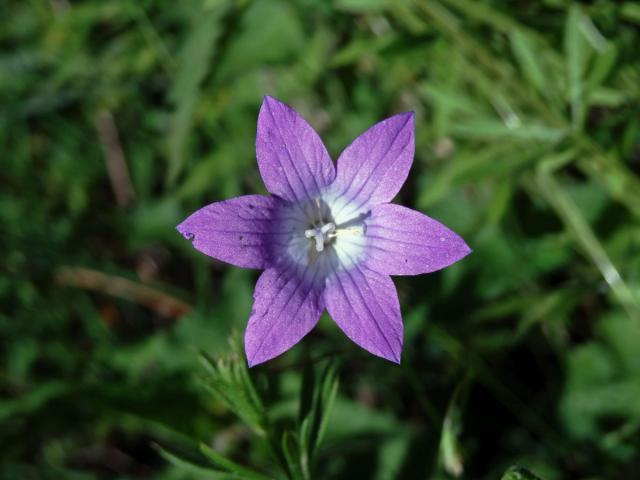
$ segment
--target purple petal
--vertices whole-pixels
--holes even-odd
[[[262,273],[255,287],[253,309],[245,333],[245,350],[250,367],[269,360],[285,352],[297,343],[316,325],[324,308],[322,289],[323,284],[307,272],[292,266],[288,270],[269,268]]]
[[[335,185],[338,192],[360,208],[390,201],[399,191],[406,179],[413,160],[415,146],[414,137],[414,120],[412,111],[388,118],[372,127],[362,134],[342,152],[337,162],[337,173]]]
[[[366,231],[368,253],[367,266],[376,271],[391,275],[413,275],[432,272],[447,267],[469,254],[471,250],[460,236],[439,222],[417,211],[396,204],[382,204],[372,208]]]
[[[321,139],[315,131],[297,112],[287,105],[271,97],[266,96],[259,112],[256,142],[256,150],[258,166],[266,188],[273,194],[291,201],[302,200],[314,200],[320,190],[332,183],[335,177],[335,168]]]
[[[329,314],[348,337],[357,344],[371,353],[399,364],[403,341],[403,328],[398,297],[395,287],[390,277],[356,265],[354,269],[342,272],[328,281],[324,297]]]
[[[198,210],[177,226],[177,230],[186,238],[192,240],[194,248],[216,259],[244,268],[265,268],[269,263],[270,251],[273,247],[274,240],[279,234],[273,230],[277,224],[274,220],[276,211],[281,200],[261,195],[247,195],[211,204]]]

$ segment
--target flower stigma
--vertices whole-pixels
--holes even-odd
[[[330,222],[323,225],[319,228],[315,228],[309,229],[305,231],[305,237],[309,239],[315,239],[315,247],[317,252],[322,252],[324,249],[324,245],[328,243],[336,232],[335,223]]]

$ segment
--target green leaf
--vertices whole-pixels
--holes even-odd
[[[321,443],[336,399],[339,385],[339,380],[337,371],[337,367],[334,363],[330,363],[326,368],[322,377],[319,396],[317,402],[318,417],[316,421],[316,427],[312,444],[315,452]]]
[[[389,0],[336,0],[335,5],[337,9],[353,13],[378,13],[393,5]]]
[[[193,475],[202,475],[203,478],[209,478],[215,480],[226,480],[238,477],[220,470],[217,470],[209,466],[198,463],[193,459],[188,459],[178,455],[158,446],[157,448],[161,456],[168,462],[186,473],[189,473]]]
[[[442,426],[439,456],[442,465],[447,473],[455,477],[460,477],[464,470],[462,454],[460,443],[460,437],[462,430],[462,413],[465,407],[467,397],[471,378],[467,377],[458,384],[449,402]]]
[[[456,89],[450,88],[446,89],[436,83],[431,83],[427,82],[420,85],[419,91],[426,99],[435,104],[455,110],[458,113],[470,113],[472,114],[477,112],[477,106],[473,104],[473,100]]]
[[[297,12],[290,3],[280,0],[262,0],[248,4],[240,19],[240,29],[234,36],[215,71],[216,82],[234,81],[232,77],[246,74],[247,71],[271,62],[285,61],[300,51],[305,42],[305,35]]]
[[[288,467],[292,477],[295,480],[299,480],[306,479],[302,469],[300,460],[301,456],[301,449],[299,440],[296,434],[290,431],[285,431],[282,436],[281,443],[281,448]]]
[[[178,65],[176,77],[169,96],[175,107],[175,111],[171,121],[171,129],[167,139],[168,145],[169,163],[165,180],[167,185],[173,185],[182,171],[187,153],[187,142],[193,123],[195,108],[200,95],[200,87],[212,64],[212,58],[216,48],[218,40],[222,33],[222,27],[221,20],[228,7],[229,2],[223,2],[212,8],[195,12],[190,32],[178,56]]]
[[[530,38],[518,29],[511,30],[510,37],[512,50],[525,77],[538,92],[547,95],[549,87],[548,75],[545,71],[540,59],[540,55]]]
[[[581,131],[586,115],[584,84],[584,77],[586,70],[587,64],[591,56],[591,51],[582,30],[585,20],[585,16],[581,8],[578,5],[574,4],[570,7],[565,24],[565,30],[564,45],[566,60],[568,91],[568,100],[571,107],[572,119],[572,124],[575,131]]]
[[[624,374],[632,376],[640,374],[640,357],[638,354],[638,345],[640,345],[640,322],[628,318],[621,314],[617,315],[613,314],[602,318],[596,328],[599,333],[615,353],[620,364],[624,371]]]
[[[630,21],[640,24],[640,5],[634,2],[625,2],[620,9],[620,13],[622,17]]]
[[[238,475],[247,480],[268,480],[272,478],[259,473],[249,468],[239,464],[221,455],[207,445],[202,443],[200,445],[200,451],[210,460],[215,464],[225,469],[230,472]]]
[[[501,478],[501,480],[543,480],[537,476],[532,472],[522,467],[512,466],[505,472]]]
[[[245,360],[241,353],[241,347],[238,340],[232,339],[233,351],[226,357],[219,358],[215,360],[202,353],[200,357],[208,375],[203,378],[204,387],[218,399],[223,402],[228,409],[232,411],[260,436],[265,436],[267,428],[266,423],[266,413],[249,375]]]
[[[362,39],[356,38],[336,52],[331,58],[330,67],[337,68],[354,63],[361,60],[366,55],[375,55],[380,51],[392,45],[398,38],[391,32],[375,39],[366,38]]]
[[[305,478],[309,478],[311,469],[319,446],[322,440],[326,426],[337,392],[338,386],[337,371],[334,362],[329,362],[317,378],[315,374],[314,367],[311,363],[305,364],[302,385],[300,392],[300,400],[298,420],[298,433],[295,437],[295,444],[298,451],[299,462],[296,467]],[[283,447],[290,447],[291,439],[283,440]],[[289,452],[290,457],[293,452]]]
[[[631,318],[640,318],[640,302],[620,275],[619,271],[613,263],[599,240],[578,208],[572,200],[560,186],[548,167],[551,161],[541,162],[538,171],[537,180],[543,194],[548,200],[586,254],[598,269],[606,282],[610,287],[616,299],[626,310]]]
[[[0,422],[13,417],[39,411],[49,402],[67,395],[71,391],[71,386],[61,381],[47,381],[36,386],[36,387],[14,399],[9,399],[0,401]]]
[[[519,124],[511,125],[488,118],[481,119],[465,120],[452,126],[452,133],[462,138],[473,139],[489,139],[510,138],[515,140],[530,141],[539,141],[553,143],[560,141],[566,134],[565,130],[538,124]]]
[[[588,92],[591,92],[602,84],[604,81],[610,74],[618,58],[618,49],[613,43],[607,43],[604,49],[597,54],[586,79],[586,88]]]

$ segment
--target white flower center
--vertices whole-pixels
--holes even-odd
[[[366,246],[366,224],[367,212],[358,212],[348,203],[326,192],[317,199],[302,206],[293,206],[283,214],[284,221],[283,228],[287,233],[283,252],[291,261],[308,269],[309,274],[313,275],[317,274],[318,279],[324,278],[333,272],[350,267],[361,260]]]

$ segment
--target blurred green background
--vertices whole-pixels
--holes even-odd
[[[516,465],[504,478],[637,479],[640,457],[640,4],[632,1],[597,0],[580,4],[564,0],[244,0],[141,1],[7,0],[0,2],[0,395],[0,479],[194,478],[495,479]],[[241,335],[249,315],[256,272],[229,267],[197,253],[173,228],[195,208],[234,195],[265,192],[255,163],[254,140],[258,107],[267,93],[293,105],[320,132],[334,158],[364,129],[391,114],[412,109],[416,115],[416,159],[409,179],[397,200],[444,222],[464,237],[475,252],[452,268],[426,276],[396,278],[407,332],[401,367],[366,354],[349,342],[328,317],[290,353],[248,372],[233,338]]]

